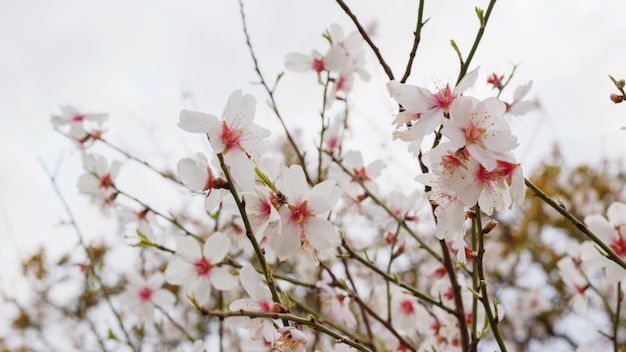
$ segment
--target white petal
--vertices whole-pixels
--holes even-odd
[[[224,111],[223,118],[230,126],[237,125],[241,123],[248,123],[252,121],[254,117],[256,106],[256,100],[253,95],[248,94],[242,95],[242,90],[236,90],[231,93]]]
[[[230,273],[230,268],[224,266],[222,267],[216,267],[212,269],[210,276],[210,280],[214,287],[219,290],[230,290],[238,286],[238,282],[237,277]]]
[[[263,276],[258,273],[252,266],[248,265],[243,267],[240,271],[240,280],[244,288],[250,297],[256,300],[264,300],[271,299],[271,293],[268,287],[263,284],[264,282]]]
[[[175,295],[170,291],[165,289],[161,289],[153,293],[152,298],[152,302],[157,305],[161,307],[166,307],[171,306],[175,303],[176,299]]]
[[[339,246],[342,243],[336,227],[326,220],[318,217],[309,218],[305,231],[305,235],[308,241],[318,250],[324,250]]]
[[[215,232],[212,236],[208,238],[204,245],[203,253],[205,257],[209,260],[211,264],[215,264],[221,262],[230,250],[231,243],[230,239],[220,232]]]
[[[160,272],[156,272],[146,280],[146,282],[147,286],[148,286],[154,290],[155,289],[161,288],[163,284],[165,281],[164,275]]]
[[[211,286],[208,280],[204,279],[196,279],[189,287],[189,293],[193,295],[196,299],[199,304],[203,306],[207,304],[210,300]]]
[[[202,258],[202,253],[198,241],[190,237],[182,237],[182,236],[175,239],[177,247],[176,248],[176,255],[180,257],[183,260],[189,263],[193,263],[198,259]]]
[[[478,67],[473,70],[469,72],[466,73],[466,74],[456,87],[455,86],[454,91],[453,90],[454,95],[458,95],[462,93],[474,84],[478,76],[478,71],[480,67]]]
[[[284,62],[286,68],[292,71],[299,72],[304,72],[312,69],[312,60],[310,56],[304,54],[298,53],[288,53],[285,58],[285,64]]]
[[[615,226],[619,226],[626,225],[626,204],[619,202],[613,202],[609,207],[607,211],[607,216],[611,224]]]
[[[217,117],[206,113],[187,110],[182,110],[180,113],[178,126],[182,129],[188,132],[195,133],[208,133],[213,121],[217,120]]]
[[[596,214],[585,217],[584,221],[591,231],[593,232],[601,239],[606,243],[610,243],[616,236],[617,234],[612,224],[609,223],[603,216]]]
[[[281,177],[281,188],[280,190],[288,196],[293,196],[295,197],[306,194],[309,191],[308,186],[304,172],[300,165],[293,165],[288,168],[284,168]]]
[[[336,185],[334,180],[328,180],[315,185],[311,191],[308,198],[307,197],[308,206],[315,214],[319,214],[329,210],[336,205],[341,195],[341,190]]]
[[[177,259],[169,263],[165,272],[165,277],[168,283],[175,285],[182,285],[187,284],[195,280],[197,276],[197,274],[193,265],[187,262]]]
[[[197,191],[202,191],[206,189],[208,184],[209,179],[208,162],[206,164],[197,159],[187,158],[182,158],[177,164],[177,172],[184,184],[185,184],[190,188]]]

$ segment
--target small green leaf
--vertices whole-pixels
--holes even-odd
[[[116,336],[112,330],[113,329],[109,329],[108,332],[108,334],[107,339],[119,341],[118,337]]]
[[[476,7],[475,10],[477,16],[479,20],[481,26],[483,26],[485,25],[484,12],[485,11],[478,7]]]
[[[461,63],[463,63],[462,55],[455,41],[454,40],[450,40],[450,42],[453,48],[457,54],[458,57]]]

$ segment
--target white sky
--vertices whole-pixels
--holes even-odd
[[[81,166],[69,143],[52,130],[48,117],[62,104],[71,104],[85,110],[110,113],[108,138],[136,155],[158,162],[160,157],[168,157],[161,165],[174,165],[177,160],[199,150],[202,144],[177,129],[178,112],[185,106],[220,115],[229,94],[238,87],[257,96],[261,108],[266,98],[256,81],[243,36],[238,4],[236,0],[128,1],[1,1],[0,18],[0,249],[0,264],[6,267],[41,244],[53,247],[76,240],[73,232],[52,227],[65,216],[40,164],[53,168],[59,163],[59,180],[65,195],[77,210],[89,203],[77,194],[75,185]],[[612,104],[607,98],[614,90],[607,74],[626,78],[626,48],[624,44],[626,2],[619,0],[592,1],[576,0],[499,1],[473,63],[482,65],[478,85],[484,84],[488,73],[507,74],[513,63],[521,63],[513,83],[520,84],[532,79],[534,84],[529,96],[541,100],[542,111],[516,120],[512,126],[520,136],[519,158],[527,165],[545,156],[552,140],[563,146],[567,162],[594,161],[606,155],[623,160],[626,135],[618,129],[626,123],[626,106]],[[281,70],[285,53],[327,49],[319,35],[334,21],[350,32],[353,26],[334,1],[247,0],[246,9],[253,43],[264,72],[270,81]],[[423,38],[410,83],[431,87],[454,80],[458,73],[457,59],[448,42],[453,38],[466,55],[478,27],[473,6],[487,7],[488,1],[432,0],[426,2],[426,17],[432,18],[422,32]],[[347,1],[364,24],[377,20],[378,35],[374,38],[398,78],[402,75],[411,43],[418,1]],[[356,142],[366,153],[380,149],[381,143],[366,144],[373,133],[390,145],[392,103],[385,94],[386,78],[368,50],[368,70],[374,75],[368,85],[357,81],[355,96],[365,97],[353,105]],[[320,97],[312,75],[288,73],[278,91],[279,104],[290,125],[308,126],[311,119],[316,129]],[[276,123],[267,109],[260,108],[257,118],[278,132]],[[0,287],[9,287],[11,274],[0,269]],[[181,92],[192,91],[194,100],[182,101]],[[97,219],[95,213],[86,213],[84,226]],[[386,155],[404,150],[404,145],[381,152]],[[377,156],[367,153],[365,159],[370,161]],[[394,160],[407,160],[403,154]]]

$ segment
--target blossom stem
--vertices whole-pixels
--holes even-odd
[[[174,319],[163,307],[156,305],[155,306],[161,313],[165,315],[165,316],[170,322],[173,325],[184,335],[186,339],[192,342],[195,340],[185,328],[175,320]]]
[[[438,254],[429,246],[408,226],[404,220],[400,218],[386,205],[379,199],[364,185],[363,181],[353,175],[351,171],[346,168],[335,156],[327,152],[327,153],[338,166],[347,174],[351,177],[353,181],[357,182],[370,199],[379,206],[391,217],[404,229],[429,253],[436,259],[442,263],[442,257]]]
[[[90,263],[89,268],[91,273],[101,287],[101,291],[104,296],[106,302],[115,317],[120,329],[127,341],[126,342],[133,351],[140,351],[139,347],[134,345],[129,334],[124,325],[122,317],[113,305],[112,301],[105,284],[95,270],[96,263],[91,251],[84,241],[84,237],[78,225],[70,208],[62,194],[56,182],[56,178],[44,167],[54,190],[66,213],[69,219],[69,222],[76,232],[80,245],[84,250]]]
[[[374,352],[377,352],[378,350],[376,346],[374,334],[373,334],[369,320],[369,319],[365,311],[367,307],[365,305],[362,300],[358,299],[357,302],[361,311],[363,319],[363,322],[366,328],[368,336],[370,340],[370,344],[369,344]],[[342,262],[345,270],[346,276],[352,287],[352,290],[357,299],[358,298],[360,298],[359,294],[357,290],[357,287],[348,268],[348,262],[346,258],[342,258]],[[338,250],[341,254],[341,248],[338,248]],[[328,272],[332,275],[331,271]]]
[[[497,0],[491,0],[486,11],[481,19],[481,23],[477,33],[472,47],[466,59],[462,64],[456,84],[460,83],[466,74],[475,53],[481,40],[484,33],[485,28],[493,8]]]
[[[343,0],[336,0],[339,5],[343,10],[350,18],[354,23],[357,29],[363,38],[371,48],[378,60],[380,64],[383,68],[389,80],[394,80],[394,76],[391,69],[382,56],[378,47],[375,45],[367,32],[360,23],[357,17],[352,13],[351,9],[347,6]]]
[[[121,190],[114,185],[113,184],[114,189],[120,194],[134,201],[143,207],[148,211],[152,212],[157,216],[162,218],[181,230],[187,235],[192,237],[201,242],[204,243],[204,239],[194,234],[188,230],[182,225],[174,218],[171,218],[156,210],[137,198]]]
[[[271,107],[282,126],[288,140],[295,152],[302,166],[308,183],[312,185],[313,184],[305,166],[304,154],[299,149],[295,141],[285,123],[278,109],[274,96],[275,85],[271,90],[267,83],[267,82],[261,72],[256,55],[255,55],[247,28],[247,24],[244,10],[243,1],[239,0],[241,18],[242,20],[244,34],[246,39],[246,43],[252,58],[254,67],[262,85],[266,91],[270,100]]]
[[[422,293],[411,286],[399,280],[396,276],[392,276],[376,266],[368,260],[356,253],[354,249],[351,248],[342,236],[342,247],[349,253],[350,257],[355,259],[381,276],[386,280],[392,282],[400,287],[404,288],[417,298],[440,308],[451,314],[456,314],[455,310],[443,304],[442,302]]]
[[[166,179],[170,180],[178,185],[182,185],[180,181],[173,174],[168,172],[160,171],[155,167],[150,164],[144,160],[142,160],[132,155],[120,148],[106,140],[100,136],[90,134],[91,138],[101,142],[123,155],[128,159],[132,160],[138,163],[143,165]]]
[[[322,163],[324,136],[326,131],[328,127],[326,120],[327,94],[328,89],[330,81],[330,74],[331,73],[327,72],[326,79],[324,86],[323,95],[323,104],[322,109],[320,114],[321,118],[321,126],[319,146],[318,153],[318,166],[317,183],[320,183],[322,179]]]
[[[477,351],[477,348],[479,340],[477,336],[477,323],[478,301],[477,295],[473,295],[472,300],[472,309],[471,332],[471,352]],[[478,205],[476,205],[473,211],[477,213],[472,219],[472,250],[477,251],[478,249],[479,234],[482,230],[480,214]],[[478,260],[474,260],[472,264],[472,285],[474,292],[479,292],[480,288],[479,284],[478,269]]]
[[[478,272],[479,284],[480,289],[479,293],[481,301],[485,310],[486,315],[495,338],[500,348],[501,352],[506,352],[507,349],[502,336],[498,327],[499,317],[493,314],[489,300],[487,288],[487,284],[485,279],[483,267],[483,259],[485,250],[484,247],[484,238],[485,234],[483,232],[480,217],[480,208],[477,204],[474,209],[476,221],[476,231],[478,231],[478,248],[476,262],[477,263],[476,268]],[[472,316],[472,321],[476,320],[476,316]]]
[[[540,189],[529,180],[525,178],[525,184],[540,198],[558,212],[566,219],[571,222],[574,226],[588,237],[605,252],[605,257],[613,261],[625,270],[626,270],[626,262],[584,224],[579,220],[570,212],[563,205],[559,205]]]
[[[423,22],[423,18],[424,0],[420,0],[418,10],[417,22],[415,31],[414,36],[413,46],[409,54],[409,58],[405,72],[400,82],[401,83],[405,83],[410,76],[413,63],[419,44],[421,40],[421,30],[428,20],[425,22]]]
[[[212,316],[222,318],[235,317],[239,317],[243,316],[251,318],[258,318],[281,319],[285,321],[290,321],[310,328],[321,332],[335,339],[337,343],[344,343],[362,352],[372,352],[369,348],[356,339],[351,338],[340,334],[317,321],[315,317],[305,318],[289,313],[277,313],[269,312],[247,311],[243,310],[235,311],[206,310],[202,313],[208,316]]]
[[[455,269],[453,265],[449,250],[444,240],[439,240],[443,255],[443,264],[449,277],[455,305],[455,309],[451,313],[456,317],[459,324],[459,330],[461,337],[461,345],[464,352],[469,350],[469,336],[463,301],[462,297],[461,288],[458,282]]]
[[[400,226],[398,225],[392,239],[392,242],[390,248],[390,252],[389,259],[387,267],[387,273],[390,274],[391,270],[392,263],[394,259],[394,249],[400,230]],[[386,280],[387,306],[387,311],[388,313],[387,320],[390,324],[392,322],[391,305],[391,291],[390,282]]]
[[[392,324],[381,317],[370,307],[366,304],[364,304],[358,296],[354,298],[359,304],[363,306],[370,316],[371,316],[385,327],[391,333],[397,338],[400,345],[413,352],[417,351],[417,348],[404,338],[402,336],[393,326]]]
[[[273,298],[274,302],[281,304],[280,296],[277,291],[274,278],[272,272],[267,263],[264,255],[254,235],[254,232],[246,213],[244,201],[240,198],[236,191],[232,177],[226,164],[222,153],[218,153],[217,156],[229,186],[229,191],[234,199],[240,214],[244,223],[245,231],[246,236],[252,245],[260,264],[264,275]]]
[[[623,292],[621,288],[621,282],[617,282],[617,300],[615,312],[614,317],[614,323],[612,337],[614,349],[614,352],[619,352],[620,348],[618,338],[618,333],[620,317],[621,306],[621,302],[623,298]]]

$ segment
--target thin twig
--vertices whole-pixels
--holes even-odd
[[[558,204],[553,200],[544,192],[535,185],[529,180],[525,178],[525,184],[540,198],[558,212],[566,219],[571,222],[574,226],[588,237],[606,253],[605,257],[610,260],[611,260],[621,267],[626,270],[626,262],[618,255],[605,243],[583,223],[564,207]]]
[[[81,246],[85,251],[90,263],[89,267],[92,274],[100,286],[106,302],[115,317],[118,324],[127,341],[128,346],[134,351],[139,352],[139,348],[133,344],[129,334],[125,327],[121,316],[113,305],[111,298],[107,291],[105,284],[95,270],[95,261],[88,247],[85,243],[83,234],[79,227],[69,206],[59,188],[56,182],[56,178],[49,171],[44,165],[42,165],[50,180],[51,184],[69,219],[69,224],[74,228]]]
[[[350,18],[352,20],[360,34],[370,47],[376,56],[379,62],[386,74],[389,80],[394,80],[394,76],[391,69],[382,56],[379,49],[373,42],[368,33],[360,23],[357,17],[352,12],[343,0],[336,0],[339,5]]]
[[[244,34],[246,39],[246,43],[253,61],[255,71],[259,77],[261,85],[264,87],[269,97],[273,111],[281,124],[288,140],[295,152],[302,166],[307,181],[310,185],[314,185],[310,177],[305,166],[306,166],[304,155],[300,150],[285,123],[278,109],[274,96],[274,89],[270,88],[260,70],[257,58],[254,52],[249,34],[247,28],[247,24],[244,10],[243,1],[239,0],[241,18],[242,20]]]
[[[362,352],[372,352],[369,348],[357,340],[340,334],[317,321],[314,317],[305,318],[289,313],[276,313],[266,312],[246,311],[242,310],[236,311],[223,311],[209,310],[202,312],[208,316],[212,316],[222,318],[235,317],[239,317],[243,316],[253,318],[259,318],[280,319],[294,322],[304,326],[307,326],[315,330],[317,330],[335,339],[337,343],[344,343]]]
[[[418,11],[417,21],[416,28],[414,33],[414,37],[413,46],[409,54],[409,58],[405,72],[400,82],[401,83],[405,83],[410,75],[414,59],[415,59],[417,49],[421,40],[421,30],[426,22],[422,22],[423,16],[424,0],[420,0]]]

